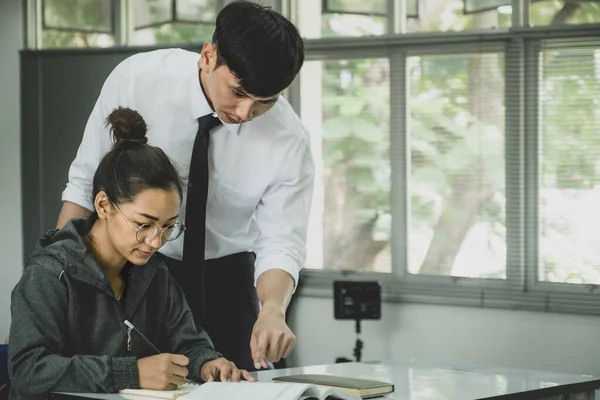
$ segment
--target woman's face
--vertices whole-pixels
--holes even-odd
[[[111,204],[112,208],[111,212],[107,214],[107,222],[106,226],[108,239],[116,251],[125,259],[131,263],[137,265],[144,265],[156,251],[165,244],[170,237],[175,237],[181,227],[179,218],[179,211],[181,202],[178,193],[175,189],[171,190],[155,189],[145,189],[138,194],[133,202]]]

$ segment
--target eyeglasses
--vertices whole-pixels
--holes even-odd
[[[161,228],[155,224],[141,224],[137,229],[111,200],[111,203],[122,217],[136,232],[136,238],[139,243],[151,244],[158,234],[161,233],[161,241],[163,242],[173,241],[180,237],[185,230],[185,225],[179,220],[163,228]]]

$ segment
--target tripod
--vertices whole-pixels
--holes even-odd
[[[361,327],[360,323],[360,319],[356,319],[356,331],[357,337],[354,350],[353,349],[354,358],[355,356],[357,362],[361,362],[362,350],[364,346],[364,342],[360,339]]]
[[[362,350],[364,346],[364,342],[360,338],[361,328],[360,319],[355,319],[355,329],[357,336],[354,349],[353,350],[353,354],[355,358],[356,362],[360,362],[362,357]],[[343,357],[336,358],[336,363],[342,363],[351,362],[353,360]]]

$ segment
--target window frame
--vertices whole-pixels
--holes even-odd
[[[594,315],[600,315],[600,285],[574,284],[538,281],[538,206],[537,199],[539,188],[539,129],[537,115],[539,104],[539,53],[542,40],[587,37],[594,35],[600,40],[600,24],[553,27],[533,27],[517,26],[507,29],[473,32],[419,33],[371,37],[308,39],[305,43],[307,60],[320,60],[388,57],[390,64],[390,107],[397,112],[390,112],[390,153],[402,157],[391,157],[392,265],[392,273],[303,269],[297,292],[302,296],[331,298],[333,282],[337,280],[372,280],[381,282],[383,299],[392,302],[408,302]],[[505,121],[505,157],[511,159],[505,166],[506,192],[507,204],[507,278],[503,280],[440,276],[413,275],[407,272],[408,186],[401,182],[407,182],[408,164],[408,81],[406,65],[407,56],[459,54],[480,54],[487,51],[498,52],[499,48],[504,55],[505,71],[505,95],[512,100],[506,104]],[[291,103],[300,114],[298,96],[291,96]],[[294,84],[296,92],[301,84],[299,77]],[[523,13],[517,13],[512,19],[523,19]]]
[[[116,25],[116,13],[115,7],[117,6],[116,1],[112,0],[106,0],[109,5],[110,3],[110,28],[105,30],[100,29],[77,27],[63,27],[47,25],[46,20],[46,2],[49,0],[40,0],[41,14],[41,27],[42,31],[50,31],[73,32],[77,32],[89,34],[102,34],[115,35]]]
[[[178,6],[178,0],[170,0],[171,13],[169,19],[162,21],[158,21],[138,26],[135,26],[135,23],[131,22],[131,29],[134,31],[146,29],[159,27],[163,25],[170,24],[175,24],[179,23],[184,24],[194,24],[205,25],[210,26],[214,24],[214,21],[207,20],[203,20],[185,19],[179,17],[177,8]],[[129,0],[129,12],[133,14],[133,3]],[[217,10],[221,8],[221,0],[217,0],[215,5]]]
[[[345,14],[360,15],[371,16],[386,17],[389,13],[371,13],[356,11],[352,11],[337,9],[333,8],[329,6],[329,0],[321,0],[322,14],[337,14],[335,13]],[[419,18],[419,2],[420,1],[416,0],[415,9],[415,14],[406,13],[408,18]],[[390,1],[387,1],[387,8],[391,9],[390,5]],[[406,0],[409,1],[415,1],[415,0]]]

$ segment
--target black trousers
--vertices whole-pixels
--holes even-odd
[[[192,268],[188,267],[181,261],[162,255],[161,257],[167,265],[171,274],[182,288],[190,305],[196,324],[207,332],[213,342],[215,349],[241,369],[255,370],[250,349],[250,341],[253,328],[258,316],[259,304],[257,293],[254,284],[254,271],[255,253],[245,252],[207,261]]]

